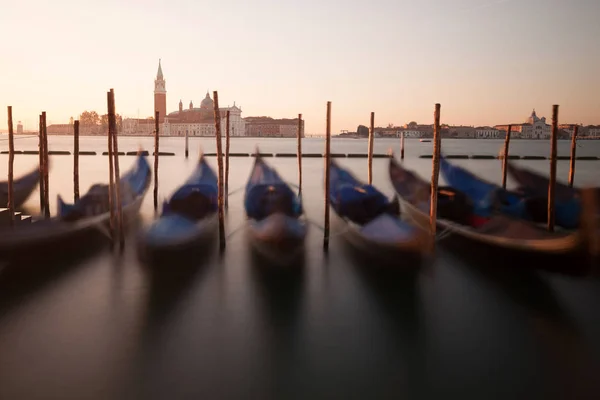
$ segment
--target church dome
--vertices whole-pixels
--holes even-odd
[[[211,99],[209,94],[207,91],[205,98],[202,100],[200,108],[205,109],[211,109],[211,111],[214,107],[214,103],[212,99]]]

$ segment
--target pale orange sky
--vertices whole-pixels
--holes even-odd
[[[86,1],[59,0],[12,2],[0,15],[1,52],[4,61],[0,64],[0,130],[7,130],[6,105],[13,105],[15,123],[22,119],[27,129],[36,129],[39,112],[47,111],[49,123],[65,123],[86,109],[106,113],[106,91],[115,88],[117,112],[127,117],[145,117],[153,114],[153,81],[161,57],[167,86],[167,110],[176,111],[180,98],[186,107],[191,99],[197,105],[208,91],[218,90],[222,107],[235,103],[243,108],[243,116],[295,117],[299,112],[304,114],[307,133],[323,133],[325,126],[325,102],[332,101],[332,131],[355,130],[358,124],[368,124],[370,112],[376,112],[376,125],[403,124],[411,120],[431,124],[434,103],[441,102],[443,123],[481,125],[524,121],[535,107],[539,116],[550,118],[551,104],[560,104],[560,123],[600,124],[600,47],[599,0],[432,0],[424,1],[380,0],[361,2],[307,0],[297,3],[264,0],[216,2],[184,0],[159,1],[125,0]]]

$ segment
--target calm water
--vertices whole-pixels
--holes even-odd
[[[322,231],[311,226],[304,268],[281,274],[269,273],[251,257],[244,234],[239,229],[243,223],[242,192],[231,196],[226,228],[229,236],[225,255],[210,254],[194,269],[168,265],[161,272],[139,266],[132,247],[120,258],[104,250],[76,265],[35,266],[35,275],[7,268],[0,273],[0,399],[265,398],[425,398],[532,399],[600,398],[600,282],[547,274],[494,271],[467,263],[440,248],[432,263],[415,275],[373,272],[374,266],[354,259],[335,230],[328,258],[322,254]],[[214,139],[190,139],[190,159],[183,159],[183,139],[161,138],[161,150],[178,153],[176,157],[160,157],[159,197],[166,197],[191,173],[201,145],[206,153],[215,151]],[[323,207],[323,159],[304,158],[304,199],[309,217],[322,225]],[[55,211],[57,194],[72,201],[72,156],[51,156],[50,207]],[[80,156],[80,183],[82,192],[95,182],[107,182],[107,156]],[[444,140],[443,149],[447,154],[497,154],[503,141]],[[231,152],[252,152],[256,143],[263,152],[295,152],[295,140],[234,139]],[[431,143],[406,140],[406,164],[429,178],[432,162],[417,156],[431,153]],[[500,182],[500,161],[454,160],[490,180]],[[581,161],[577,163],[576,185],[600,184],[599,161]],[[252,158],[231,158],[230,189],[241,188],[249,174]],[[547,142],[514,140],[510,152],[521,155],[548,155]],[[297,182],[297,159],[274,158],[270,161],[288,181]],[[374,184],[391,195],[385,159],[374,159]],[[367,152],[366,140],[333,140],[333,152]],[[120,138],[120,151],[151,150],[153,138]],[[14,173],[18,176],[36,165],[37,156],[16,155]],[[343,159],[339,161],[366,180],[366,159]],[[80,150],[105,151],[105,138],[85,138]],[[73,150],[70,137],[50,137],[50,150]],[[578,148],[578,155],[600,155],[600,141],[587,141]],[[142,224],[153,221],[151,189],[143,203]],[[375,152],[384,153],[391,147],[399,151],[399,140],[376,140]],[[323,140],[305,139],[304,152],[322,152]],[[37,149],[37,139],[16,140],[17,150]],[[39,196],[36,191],[25,205],[33,214],[39,211]],[[549,161],[518,162],[545,173]],[[566,182],[569,162],[558,161],[558,177]],[[132,165],[133,156],[120,157],[121,171]],[[6,175],[7,155],[0,155],[0,176]],[[559,142],[559,156],[569,154],[569,142]],[[7,141],[0,141],[0,150],[7,149]]]

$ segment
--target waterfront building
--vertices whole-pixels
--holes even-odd
[[[269,117],[262,116],[258,117],[247,117],[244,119],[245,123],[245,136],[254,137],[297,137],[298,133],[298,118],[292,119],[276,119]],[[301,133],[301,137],[304,137],[304,120],[302,120]]]
[[[535,108],[530,116],[525,123],[516,124],[512,124],[511,137],[527,139],[546,139],[550,138],[551,132],[551,126],[546,123],[546,118],[544,117],[540,118],[536,116]],[[497,125],[493,128],[506,132],[508,129],[508,124],[501,125]]]
[[[155,125],[154,118],[138,119],[140,118],[124,118],[122,124],[122,133],[126,135],[154,135]]]
[[[215,136],[216,133],[214,115],[214,102],[207,91],[205,98],[201,102],[199,107],[194,107],[193,101],[190,101],[188,109],[184,109],[182,101],[180,99],[178,110],[173,112],[167,113],[166,99],[166,82],[164,78],[160,59],[157,74],[155,81],[154,98],[154,110],[159,112],[159,130],[161,135],[176,136]],[[234,101],[233,107],[220,107],[219,109],[221,120],[220,124],[222,136],[226,134],[226,120],[227,110],[230,114],[230,136],[243,136],[245,132],[245,123],[241,115],[242,111],[240,107],[236,106]],[[141,130],[146,128],[144,123],[138,122],[137,123]],[[131,122],[132,126],[135,126],[136,122]]]
[[[506,131],[487,126],[475,127],[475,138],[480,139],[504,139],[506,136]]]
[[[442,126],[442,133],[443,137],[456,138],[476,138],[476,129],[471,126]]]

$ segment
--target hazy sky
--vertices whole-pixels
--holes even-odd
[[[435,102],[442,104],[442,122],[471,125],[522,122],[535,106],[538,115],[550,117],[551,104],[560,104],[560,123],[600,123],[600,0],[314,0],[292,1],[106,0],[100,1],[62,0],[23,0],[6,3],[0,15],[0,100],[0,130],[7,130],[6,105],[13,105],[15,122],[22,119],[27,128],[36,128],[39,113],[46,110],[49,123],[64,123],[88,109],[106,113],[106,92],[114,87],[118,114],[132,117],[153,115],[153,83],[160,57],[166,81],[168,111],[175,111],[181,98],[187,108],[191,99],[197,105],[208,91],[218,90],[221,106],[240,105],[244,116],[294,117],[303,112],[307,133],[323,133],[325,126],[326,101],[332,101],[332,131],[354,130],[359,123],[367,125],[371,111],[375,112],[376,125],[402,124],[412,120],[430,124]]]

